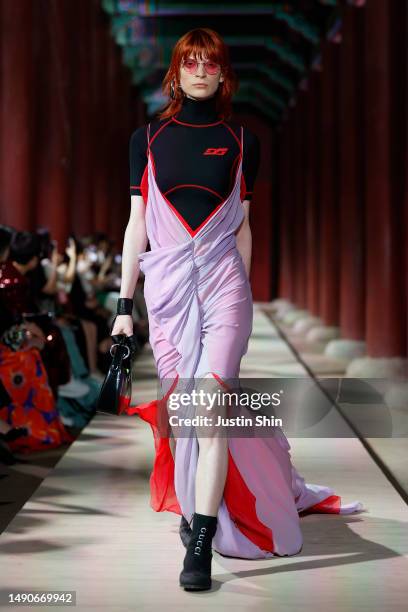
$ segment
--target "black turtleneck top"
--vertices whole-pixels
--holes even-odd
[[[184,97],[181,110],[173,117],[164,120],[154,119],[150,122],[150,143],[156,182],[161,192],[183,218],[193,232],[208,218],[216,207],[227,198],[233,187],[240,153],[240,127],[239,123],[218,119],[215,107],[215,96],[203,101]],[[148,193],[147,168],[147,124],[132,133],[129,145],[130,167],[130,195],[142,195],[146,204]],[[243,133],[243,153],[242,176],[240,188],[241,200],[251,200],[255,179],[258,171],[260,146],[258,137],[244,126]]]

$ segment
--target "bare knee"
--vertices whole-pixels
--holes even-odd
[[[224,442],[216,442],[216,440],[225,436],[224,428],[219,424],[221,419],[226,416],[226,407],[224,399],[224,391],[223,380],[215,373],[211,371],[205,373],[201,376],[196,386],[197,396],[197,406],[195,411],[195,415],[201,417],[200,425],[196,427],[197,436],[205,447],[209,449],[214,447],[214,445],[224,445]]]

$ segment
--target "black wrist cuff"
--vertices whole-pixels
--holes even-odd
[[[128,315],[132,315],[133,307],[133,299],[129,298],[119,298],[117,304],[117,314],[120,315],[124,314]]]

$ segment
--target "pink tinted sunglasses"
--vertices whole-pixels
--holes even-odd
[[[185,70],[191,74],[194,74],[197,70],[199,64],[203,64],[205,69],[206,73],[210,75],[214,75],[218,73],[221,67],[219,64],[210,60],[203,62],[199,62],[194,59],[187,59],[182,62],[182,64]]]

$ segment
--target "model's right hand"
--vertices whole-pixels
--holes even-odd
[[[133,320],[131,315],[117,315],[111,332],[111,336],[123,334],[123,335],[130,336],[133,334]]]

